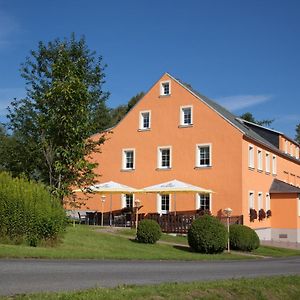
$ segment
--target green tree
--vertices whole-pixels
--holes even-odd
[[[300,122],[296,127],[296,132],[295,141],[297,141],[300,145]]]
[[[274,121],[274,119],[257,120],[254,117],[252,113],[248,112],[247,112],[243,114],[239,117],[245,120],[262,126],[266,126],[269,127]]]
[[[64,196],[72,194],[72,186],[82,187],[93,183],[95,176],[93,170],[96,164],[90,162],[87,158],[91,153],[99,150],[99,146],[104,142],[104,137],[94,139],[88,138],[100,128],[95,122],[102,110],[106,110],[105,102],[108,96],[102,89],[105,75],[101,57],[97,58],[88,48],[84,38],[77,40],[73,33],[71,38],[62,40],[57,39],[46,44],[40,42],[37,50],[32,51],[21,68],[21,75],[26,80],[27,98],[19,100],[14,100],[9,110],[9,127],[13,132],[21,151],[28,154],[34,162],[35,170],[30,170],[30,176],[33,176],[32,172],[39,174],[40,179],[48,183],[51,188],[62,200]]]

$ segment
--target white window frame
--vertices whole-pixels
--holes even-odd
[[[253,191],[249,191],[248,194],[248,205],[250,211],[251,207],[253,209],[255,209],[255,192]]]
[[[270,154],[271,153],[267,152],[265,154],[265,169],[266,173],[270,173]]]
[[[121,194],[121,206],[122,208],[126,208],[127,207],[126,202],[126,195],[132,195],[133,201],[133,205],[134,207],[135,195],[133,194]]]
[[[169,80],[164,81],[160,82],[160,96],[167,96],[171,95],[171,81]],[[165,87],[164,87],[167,83],[169,86],[169,93],[167,94],[165,94]]]
[[[287,155],[288,151],[288,142],[289,141],[285,140],[285,152]]]
[[[122,149],[122,170],[134,170],[135,168],[135,164],[136,156],[135,149],[133,148],[125,148],[127,149]],[[126,153],[128,152],[133,152],[133,166],[132,168],[128,168],[126,167],[127,161]]]
[[[209,197],[209,211],[212,212],[212,194],[208,194],[198,193],[196,195],[196,210],[202,209],[201,208],[200,206],[201,202],[201,196],[199,195],[208,195]]]
[[[196,144],[196,166],[197,168],[201,168],[212,167],[212,144],[210,143],[205,143],[201,144]],[[209,164],[205,164],[201,165],[200,162],[200,148],[205,148],[203,147],[208,147],[209,149]]]
[[[295,155],[296,159],[299,159],[299,148],[297,145],[296,149],[295,153],[296,151]]]
[[[277,175],[277,159],[276,155],[272,155],[272,173],[273,175]]]
[[[254,145],[250,144],[248,146],[248,164],[249,168],[253,169],[255,168],[254,155]]]
[[[267,193],[265,195],[265,211],[268,212],[266,211],[270,210],[270,195],[271,194]]]
[[[258,211],[263,208],[263,194],[262,192],[258,192],[257,201],[257,203]]]
[[[160,169],[171,169],[172,167],[172,146],[159,146],[157,149],[157,168]],[[170,158],[169,159],[170,165],[168,166],[162,166],[162,150],[166,150],[164,149],[168,149],[169,151]]]
[[[185,106],[181,106],[180,109],[180,126],[182,127],[189,126],[193,125],[193,106],[189,105]],[[184,123],[184,110],[186,109],[190,109],[191,119],[190,123]]]
[[[292,143],[290,143],[290,155],[293,156],[294,154],[294,150],[293,149],[294,147]]]
[[[264,170],[263,169],[263,153],[262,149],[258,148],[257,151],[257,169],[260,171]]]
[[[139,124],[139,130],[147,130],[151,129],[151,110],[146,110],[144,111],[140,111]],[[144,116],[142,115],[146,114],[147,112],[149,116],[149,127],[144,127]]]
[[[170,194],[157,194],[157,211],[160,215],[162,214],[166,214],[171,211],[172,195]],[[164,195],[168,195],[169,197],[169,208],[168,212],[167,210],[162,210],[162,196]]]

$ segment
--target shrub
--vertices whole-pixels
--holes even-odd
[[[21,178],[13,178],[7,173],[0,173],[0,242],[8,242],[17,244],[25,241],[32,246],[36,246],[41,240],[56,240],[60,234],[64,231],[66,223],[65,213],[61,205],[59,200],[51,195],[44,185]]]
[[[194,251],[204,253],[219,253],[224,251],[226,247],[228,234],[225,227],[216,217],[208,215],[203,215],[203,216],[195,220],[192,224],[188,232],[188,241],[189,245]]]
[[[148,243],[153,244],[160,239],[161,235],[161,229],[158,223],[154,220],[149,220],[145,219],[141,221],[140,221],[138,225],[137,232],[137,241],[143,243]]]
[[[254,230],[249,227],[242,225],[236,224],[234,224],[230,226],[230,247],[235,250],[246,251],[251,251],[258,248],[260,244],[259,238],[257,234]]]

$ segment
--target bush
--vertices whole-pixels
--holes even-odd
[[[0,173],[0,242],[8,242],[18,244],[25,241],[32,246],[36,246],[41,241],[53,241],[57,239],[60,233],[64,231],[66,224],[66,218],[64,210],[59,200],[51,195],[44,185],[21,178],[13,178],[7,173]]]
[[[260,244],[259,238],[257,234],[254,230],[249,227],[242,225],[234,224],[230,226],[230,245],[231,249],[243,251],[251,251],[258,248]]]
[[[138,225],[137,232],[137,241],[143,243],[148,243],[153,244],[160,239],[161,235],[161,229],[158,223],[154,220],[149,220],[145,219],[141,221],[140,221]]]
[[[228,234],[226,229],[224,225],[215,217],[208,215],[204,215],[197,219],[192,223],[191,227],[188,232],[188,241],[189,245],[194,251],[204,253],[219,253],[224,251],[226,247]]]

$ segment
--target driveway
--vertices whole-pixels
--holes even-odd
[[[300,274],[300,257],[296,257],[285,259],[272,259],[240,261],[186,262],[164,261],[110,261],[86,260],[0,260],[0,295],[11,295],[19,293],[24,293],[46,291],[55,291],[83,289],[99,286],[100,287],[113,287],[122,284],[156,284],[164,282],[182,282],[212,280],[235,278],[279,275]]]

